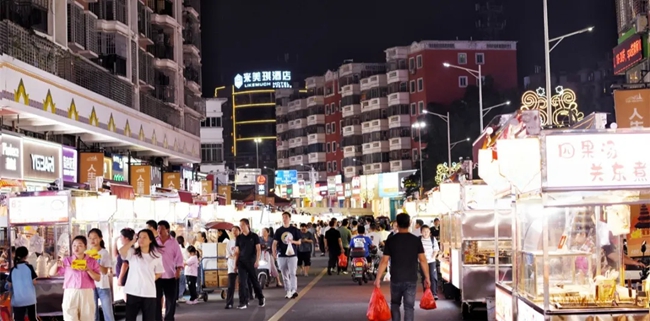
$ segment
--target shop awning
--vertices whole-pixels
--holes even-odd
[[[344,216],[355,216],[374,215],[371,208],[338,208],[316,207],[304,207],[302,208],[297,208],[294,210],[298,213],[305,213],[313,215],[317,215],[328,214],[332,213],[335,214],[340,214]]]
[[[573,129],[604,129],[607,122],[607,113],[593,113],[583,118],[584,119],[570,127]]]
[[[183,191],[178,191],[178,193],[180,201],[181,202],[192,204],[194,204],[194,202],[193,197],[191,192]]]
[[[110,189],[111,195],[115,195],[118,199],[132,200],[135,199],[135,195],[133,187],[129,185],[117,184],[113,183],[109,183],[109,187]]]

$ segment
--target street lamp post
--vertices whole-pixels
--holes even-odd
[[[301,166],[310,168],[310,178],[311,192],[312,196],[311,203],[312,207],[315,207],[315,191],[316,187],[315,183],[317,176],[316,170],[313,166],[304,164],[300,164]]]
[[[419,154],[420,175],[420,187],[422,190],[423,186],[423,164],[422,149],[421,130],[426,127],[426,123],[424,122],[417,122],[413,124],[412,123],[412,127],[418,129],[418,133],[419,151],[418,156]]]
[[[483,130],[483,97],[482,93],[483,85],[482,68],[480,64],[478,66],[478,70],[475,70],[447,63],[443,63],[444,67],[457,69],[466,71],[467,72],[478,80],[479,98],[479,107],[480,129],[481,134]]]
[[[262,139],[260,138],[255,138],[254,140],[256,148],[256,160],[257,164],[256,168],[260,169],[259,162],[259,145],[262,141]]]
[[[446,113],[446,115],[439,114],[437,113],[424,110],[423,113],[430,114],[438,117],[444,121],[447,125],[447,131],[448,159],[448,163],[450,167],[451,165],[451,147],[450,126],[450,121],[449,112]]]

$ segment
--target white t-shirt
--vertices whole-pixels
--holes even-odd
[[[164,273],[162,254],[156,253],[157,257],[153,257],[150,253],[142,254],[142,257],[136,256],[133,249],[129,249],[127,256],[122,258],[129,261],[129,268],[127,280],[123,290],[125,294],[145,298],[156,298],[155,274],[160,274]]]
[[[101,257],[98,261],[99,265],[109,269],[113,268],[113,261],[109,252],[105,249],[101,249],[97,254]],[[96,281],[95,284],[97,288],[105,289],[110,288],[110,280],[109,275],[100,273],[100,281]]]
[[[383,241],[382,237],[380,232],[372,232],[367,235],[367,236],[371,238],[372,242],[372,244],[378,247],[379,247],[380,242]]]
[[[228,269],[228,273],[236,273],[235,258],[234,260],[236,240],[233,239],[228,242],[226,248],[226,255],[228,259],[227,261]]]

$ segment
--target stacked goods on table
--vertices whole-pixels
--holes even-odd
[[[222,288],[226,288],[228,285],[228,272],[227,255],[226,251],[227,243],[219,243],[217,246],[217,267],[218,277],[217,275],[218,281],[218,287]]]

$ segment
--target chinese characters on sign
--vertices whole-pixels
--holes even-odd
[[[248,72],[236,75],[234,79],[234,85],[236,89],[259,88],[273,88],[275,89],[292,88],[291,83],[292,77],[290,71],[259,71],[257,72]]]
[[[618,134],[606,133],[598,134],[556,135],[546,136],[546,188],[550,189],[567,188],[578,190],[589,190],[594,188],[627,186],[632,187],[649,184],[646,167],[650,162],[650,151],[640,147],[650,140],[650,133],[622,133]]]
[[[638,128],[645,127],[645,122],[648,117],[650,117],[650,89],[636,89],[632,90],[616,90],[614,93],[614,97],[616,117],[618,128]]]
[[[613,50],[613,68],[614,74],[621,74],[631,67],[643,58],[643,41],[641,35],[634,35],[629,38],[617,46]]]

